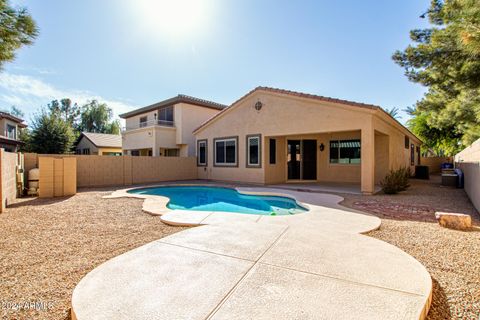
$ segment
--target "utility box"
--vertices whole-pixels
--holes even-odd
[[[77,165],[75,157],[47,157],[41,156],[38,158],[39,168],[39,197],[43,198],[67,196],[76,194],[76,171]]]
[[[457,187],[458,183],[458,175],[455,173],[442,173],[442,180],[441,184],[444,186]]]
[[[429,178],[429,168],[428,166],[424,166],[418,165],[419,166],[415,166],[415,178],[418,179],[424,179],[428,180]]]

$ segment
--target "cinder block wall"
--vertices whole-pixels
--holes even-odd
[[[444,163],[452,163],[454,158],[450,157],[421,157],[420,164],[429,167],[429,171],[432,175],[432,173],[437,173],[441,172],[441,164]]]
[[[456,166],[462,170],[464,174],[464,187],[466,192],[476,209],[480,212],[480,138],[471,145],[463,150],[455,156],[455,162]]]
[[[76,155],[39,155],[32,153],[24,154],[25,172],[33,168],[38,167],[39,159],[48,156],[64,159],[76,159],[77,164],[75,178],[76,187],[129,186],[127,185],[179,180],[193,180],[198,178],[198,173],[195,157],[143,157],[121,156]],[[54,170],[47,166],[47,170]],[[42,178],[42,169],[40,173]],[[73,179],[72,175],[69,181]]]
[[[3,212],[6,206],[12,202],[17,196],[17,186],[16,171],[18,159],[18,155],[15,153],[6,152],[4,149],[0,149],[0,164],[1,168],[0,172],[1,176],[0,180],[1,182],[1,187],[0,191],[1,195],[1,203],[0,212]]]

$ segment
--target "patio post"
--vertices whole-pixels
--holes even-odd
[[[361,133],[361,192],[364,194],[370,195],[374,193],[375,169],[375,136],[373,128],[370,123],[370,127],[362,128]]]

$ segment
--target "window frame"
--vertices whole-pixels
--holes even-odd
[[[147,127],[148,119],[148,114],[147,116],[143,116],[139,117],[139,128],[142,128]],[[144,121],[141,120],[145,119],[144,120]]]
[[[82,150],[82,154],[85,155],[90,155],[90,148],[83,148]]]
[[[168,148],[164,149],[164,156],[167,157],[179,157],[180,153],[180,149],[178,148]],[[172,155],[171,152],[174,152],[175,154],[176,155]]]
[[[11,139],[16,140],[17,138],[17,127],[14,125],[12,125],[8,123],[6,125],[6,136]],[[10,128],[12,129],[13,137],[10,136]]]
[[[249,134],[251,135],[246,135],[246,167],[249,168],[261,168],[262,166],[262,151],[261,153],[262,145],[262,135],[260,134]],[[259,139],[258,140],[258,164],[254,164],[250,163],[250,139],[254,139],[255,138]]]
[[[213,138],[213,152],[214,150],[213,157],[213,166],[216,167],[238,167],[239,165],[239,149],[238,136],[231,136],[227,137]],[[234,141],[235,143],[235,163],[218,163],[217,160],[217,143],[220,142],[226,142],[229,141]],[[224,147],[225,149],[225,154],[224,152],[225,162],[226,160],[226,143]]]
[[[271,165],[275,165],[276,163],[276,153],[277,147],[276,149],[277,141],[275,138],[270,138],[269,141],[269,164]],[[272,141],[273,143],[273,148],[272,147]],[[272,153],[272,148],[273,150],[273,152]]]
[[[413,166],[415,165],[415,145],[412,143],[410,146],[410,165]]]
[[[158,109],[157,114],[157,123],[158,125],[167,126],[173,126],[175,121],[174,106],[172,105],[168,106],[165,106]],[[168,111],[169,110],[171,110],[171,120],[169,120],[167,119]],[[163,120],[162,118],[162,113],[164,116]]]
[[[361,165],[362,160],[361,157],[361,139],[359,138],[354,138],[350,139],[335,139],[329,140],[329,148],[328,161],[329,165],[340,165],[345,166],[345,165],[349,166],[354,165],[352,166],[357,166]],[[352,162],[346,163],[340,163],[341,156],[340,158],[341,152],[341,142],[352,142],[354,141],[358,141],[360,146],[359,145],[360,155],[360,161],[357,163],[350,163]],[[331,145],[333,141],[338,143],[337,152],[337,158],[336,158],[338,162],[331,162],[332,158],[331,157],[332,153],[332,149]],[[348,160],[351,161],[351,159]]]
[[[197,140],[197,166],[200,167],[204,167],[208,166],[208,139],[199,139],[201,140]],[[200,162],[200,144],[204,144],[205,146],[205,162],[203,163]]]

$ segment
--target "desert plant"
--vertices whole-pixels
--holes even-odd
[[[401,167],[395,170],[391,170],[380,182],[381,188],[382,186],[382,191],[386,194],[395,194],[401,191],[405,191],[409,186],[410,169],[406,167]]]

